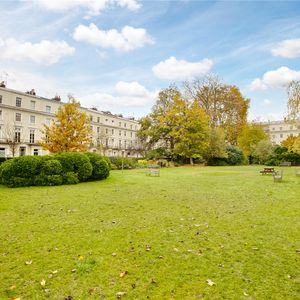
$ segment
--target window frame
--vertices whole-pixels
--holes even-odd
[[[22,114],[18,112],[16,112],[15,115],[15,121],[17,122],[21,122],[22,120]],[[17,118],[18,117],[20,118]]]
[[[18,107],[22,107],[22,98],[18,97],[16,97],[16,104],[15,102],[16,105],[14,106]]]

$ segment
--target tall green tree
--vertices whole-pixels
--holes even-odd
[[[174,137],[170,133],[174,124],[172,124],[170,119],[166,119],[166,115],[174,105],[174,101],[175,97],[181,97],[181,93],[177,87],[173,85],[159,92],[158,98],[155,105],[153,106],[152,111],[149,115],[141,119],[140,122],[141,127],[138,133],[139,138],[146,143],[146,148],[151,149],[154,145],[158,145],[165,148],[171,152],[174,148]]]
[[[274,147],[269,139],[264,139],[257,142],[257,143],[251,146],[251,151],[252,155],[258,159],[259,163],[260,164],[261,164],[265,163],[268,158],[273,152],[274,151]]]
[[[195,158],[203,157],[208,147],[208,138],[209,132],[208,121],[208,117],[196,102],[189,103],[189,102],[183,99],[178,95],[176,95],[173,100],[174,102],[171,108],[167,112],[165,116],[166,123],[171,125],[170,135],[174,141],[174,146],[173,153],[188,158],[192,165]]]
[[[253,150],[254,148],[260,141],[269,139],[268,135],[264,132],[263,128],[261,125],[252,123],[243,127],[243,129],[238,139],[238,144],[239,148],[243,151],[244,155],[249,158],[249,157],[253,155]]]
[[[193,159],[203,155],[208,143],[208,117],[195,101],[188,101],[184,99],[176,86],[170,86],[170,87],[161,91],[151,113],[140,121],[141,127],[138,133],[139,137],[148,142],[149,148],[152,146],[161,147],[165,148],[170,155],[179,155],[190,159],[190,162],[193,163]]]
[[[45,125],[43,133],[44,133],[41,144],[43,148],[48,150],[52,153],[63,152],[67,152],[86,151],[89,147],[91,143],[91,137],[92,133],[90,127],[90,122],[88,117],[85,112],[80,111],[80,103],[76,101],[73,97],[69,96],[69,102],[60,107],[55,115],[55,119],[50,126]]]

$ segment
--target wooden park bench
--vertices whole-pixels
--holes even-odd
[[[280,163],[279,166],[282,167],[286,166],[289,167],[291,166],[291,162],[284,161]]]
[[[281,182],[283,177],[283,171],[276,171],[278,172],[273,172],[273,178],[274,182]]]
[[[159,177],[160,175],[160,165],[154,164],[148,164],[147,167],[146,172],[146,176],[150,176]]]
[[[263,175],[268,174],[273,174],[275,171],[273,167],[265,167],[264,169],[259,172]]]

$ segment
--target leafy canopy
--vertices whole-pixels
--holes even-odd
[[[184,83],[185,93],[188,98],[196,101],[209,117],[209,124],[210,128],[222,127],[224,131],[226,141],[233,145],[237,145],[237,139],[242,130],[243,126],[247,123],[247,114],[249,106],[249,100],[243,97],[238,87],[226,84],[224,84],[216,75],[208,75],[201,78],[194,79],[193,81],[188,81]]]
[[[254,147],[262,140],[267,140],[268,138],[267,134],[264,131],[261,125],[255,124],[253,124],[255,123],[244,126],[242,131],[238,139],[238,145],[243,151],[246,157],[250,157],[253,153],[253,147]]]
[[[287,89],[288,95],[288,116],[289,120],[295,121],[299,121],[300,119],[300,81],[292,81],[289,85]]]
[[[82,152],[86,151],[89,147],[91,142],[91,131],[88,117],[85,112],[80,111],[80,103],[76,101],[73,97],[69,96],[69,102],[60,107],[55,115],[55,119],[50,127],[45,124],[43,134],[44,132],[42,147],[48,150],[52,153],[63,152],[75,152],[79,151]]]

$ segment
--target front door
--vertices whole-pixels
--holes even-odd
[[[20,156],[25,156],[26,154],[26,147],[20,147]]]

